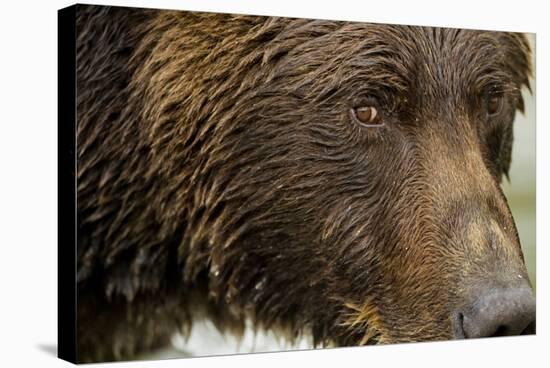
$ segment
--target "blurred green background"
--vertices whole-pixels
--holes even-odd
[[[531,81],[532,94],[527,90],[522,91],[525,101],[525,114],[517,113],[514,128],[514,143],[509,182],[505,180],[502,185],[516,223],[522,245],[531,283],[535,288],[536,282],[536,266],[535,262],[536,256],[536,111],[535,98],[536,94],[535,77]],[[535,51],[535,34],[528,34],[532,50]],[[534,64],[534,53],[533,51],[533,66]]]

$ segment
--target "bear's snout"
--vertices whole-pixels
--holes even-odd
[[[534,334],[536,322],[535,303],[535,299],[534,294],[530,287],[528,285],[520,287],[488,290],[484,292],[470,305],[456,312],[453,321],[456,338],[475,338],[501,336],[522,335]]]

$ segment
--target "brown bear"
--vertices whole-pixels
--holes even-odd
[[[530,51],[525,36],[515,33],[316,20],[93,6],[77,7],[77,288],[78,292],[77,329],[78,361],[85,362],[128,358],[167,344],[174,331],[188,332],[196,318],[210,318],[220,330],[239,334],[248,320],[257,328],[274,330],[292,340],[303,335],[312,336],[315,346],[337,346],[436,340],[534,333],[535,304],[525,267],[516,228],[500,184],[510,167],[514,115],[524,108],[520,89],[530,83]]]

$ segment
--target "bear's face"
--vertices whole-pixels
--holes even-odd
[[[513,122],[516,110],[524,109],[520,89],[529,84],[530,50],[523,34],[313,20],[166,11],[129,11],[122,8],[85,7],[81,10],[77,51],[78,285],[79,358],[85,361],[106,357],[120,359],[158,345],[179,328],[192,326],[192,318],[209,316],[220,329],[239,331],[248,318],[259,328],[281,329],[292,338],[311,331],[315,345],[352,345],[532,333],[535,307],[514,222],[499,184],[510,166]]]
[[[315,336],[345,344],[412,341],[472,337],[472,327],[466,326],[470,311],[489,290],[530,289],[516,228],[499,183],[510,167],[513,122],[516,109],[523,109],[520,88],[529,83],[529,49],[523,36],[505,33],[345,23],[313,22],[281,31],[276,38],[261,44],[262,65],[254,75],[256,86],[247,91],[252,76],[243,70],[240,97],[230,110],[231,130],[212,131],[222,145],[212,149],[224,157],[215,168],[208,193],[216,193],[205,208],[211,208],[209,242],[212,246],[209,267],[210,298],[234,307],[235,315],[248,314],[266,326],[291,320],[291,325],[311,327]],[[521,334],[528,323],[522,323],[512,332]]]

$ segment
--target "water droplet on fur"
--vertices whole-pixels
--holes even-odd
[[[220,272],[219,268],[215,265],[213,263],[210,268],[210,272],[213,276],[218,277],[220,273]]]
[[[255,287],[254,287],[256,291],[263,289],[265,286],[267,280],[266,277],[263,277],[260,281],[256,283]]]
[[[231,291],[227,291],[227,293],[225,295],[225,302],[229,304],[232,302],[234,296],[232,292]]]

